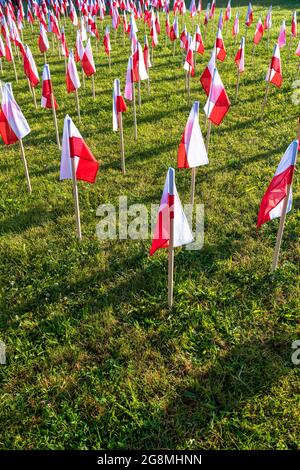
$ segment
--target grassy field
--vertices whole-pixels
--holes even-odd
[[[299,107],[291,102],[292,84],[297,72],[296,40],[290,54],[287,46],[282,50],[283,86],[279,90],[272,86],[263,122],[259,118],[265,87],[264,79],[282,19],[286,18],[289,32],[292,2],[273,2],[273,25],[269,51],[264,38],[257,48],[253,67],[250,63],[253,35],[259,15],[265,16],[269,2],[254,2],[254,22],[250,29],[246,46],[246,70],[241,79],[239,101],[234,103],[236,74],[234,41],[229,33],[224,38],[228,57],[217,67],[233,104],[221,127],[213,129],[208,166],[198,169],[196,186],[196,202],[205,206],[205,244],[199,252],[176,249],[174,307],[170,312],[167,306],[167,251],[161,250],[149,258],[150,241],[119,240],[101,241],[96,237],[96,208],[103,203],[117,204],[119,196],[127,194],[129,203],[159,204],[168,165],[176,166],[177,150],[191,105],[187,102],[179,43],[173,58],[171,46],[161,36],[151,71],[151,96],[147,95],[147,83],[142,83],[142,108],[138,118],[138,143],[133,140],[132,105],[124,117],[124,129],[127,175],[123,176],[119,169],[119,136],[112,132],[111,96],[113,79],[119,77],[124,90],[129,48],[128,38],[124,49],[121,34],[115,43],[112,35],[112,70],[110,74],[103,49],[94,55],[97,69],[95,103],[91,97],[91,82],[87,78],[85,89],[80,90],[82,121],[79,130],[101,164],[96,185],[79,182],[83,238],[81,244],[76,239],[71,181],[59,182],[60,153],[56,145],[51,111],[34,108],[20,62],[16,61],[20,81],[15,83],[11,64],[3,63],[3,81],[12,81],[15,97],[33,129],[24,142],[33,189],[32,196],[28,196],[18,145],[0,148],[1,258],[0,338],[7,346],[7,365],[0,367],[1,398],[0,403],[0,449],[295,449],[300,447],[299,368],[291,363],[291,342],[300,338],[299,229],[300,216],[299,175],[295,175],[293,211],[287,217],[279,269],[273,279],[269,273],[279,220],[266,224],[257,236],[255,227],[259,203],[283,153],[296,134]],[[69,113],[77,126],[74,96],[66,94],[63,62],[54,51],[48,56],[55,94],[59,104],[58,119],[61,132],[65,115]],[[196,74],[191,83],[191,100],[199,100],[201,110],[206,99],[198,80],[209,58],[215,35],[210,24],[205,42],[206,50],[203,59],[198,55]],[[176,172],[176,184],[182,202],[189,202],[190,174],[189,170]],[[37,50],[37,24],[33,35],[26,27],[23,40],[30,45],[41,73],[44,60]],[[73,32],[67,23],[67,40],[70,47],[73,42]],[[144,34],[143,25],[138,21],[141,42]],[[244,23],[246,5],[239,9]],[[204,115],[201,111],[200,120],[204,135]],[[164,17],[161,13],[162,36],[164,31]],[[191,21],[187,14],[186,21],[190,31]]]

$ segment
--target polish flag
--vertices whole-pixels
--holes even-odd
[[[71,159],[74,158],[75,162],[76,179],[85,181],[91,183],[95,182],[99,166],[99,165],[94,156],[71,119],[67,114],[64,123],[60,171],[60,180],[68,179],[72,179],[72,168]]]
[[[205,92],[207,96],[209,96],[212,80],[215,67],[216,63],[216,52],[215,47],[212,51],[211,57],[209,61],[207,66],[201,76],[200,81]]]
[[[278,87],[281,87],[282,83],[282,73],[281,66],[280,49],[278,44],[276,44],[274,48],[274,50],[272,58],[267,74],[266,81],[271,83]]]
[[[155,19],[153,18],[151,22],[150,35],[152,38],[152,47],[155,48],[158,44],[157,28]]]
[[[142,48],[139,42],[138,42],[135,48],[134,52],[132,56],[133,63],[133,67],[132,74],[133,82],[138,82],[136,81],[148,79],[148,76],[146,68],[144,61],[144,58]]]
[[[83,57],[84,53],[84,49],[83,42],[82,42],[80,30],[77,30],[76,41],[76,46],[75,59],[77,63],[81,61]]]
[[[167,12],[166,17],[166,24],[165,22],[166,28],[166,34],[169,38],[170,34],[170,24],[169,15]]]
[[[51,109],[52,108],[51,95],[53,92],[49,66],[48,64],[45,64],[43,69],[42,82],[42,90],[41,107],[43,108],[47,108]],[[57,110],[58,106],[55,98],[53,94],[54,108]]]
[[[257,229],[263,224],[275,218],[281,217],[285,198],[286,198],[288,191],[288,185],[292,185],[293,176],[295,169],[297,155],[298,151],[299,141],[295,140],[290,144],[282,158],[273,178],[261,202],[258,216],[257,225]],[[289,199],[287,207],[287,213],[292,209],[292,189],[289,195]]]
[[[185,71],[187,71],[192,77],[195,75],[194,62],[193,45],[193,41],[191,37],[190,37],[189,41],[187,54],[185,60],[184,67],[183,67]]]
[[[264,33],[264,29],[261,18],[260,17],[256,26],[256,30],[254,36],[253,41],[255,45],[259,44],[260,41]]]
[[[278,38],[278,44],[280,48],[284,47],[286,44],[286,29],[285,20],[283,20],[282,23],[280,31]]]
[[[61,40],[62,54],[63,56],[68,58],[69,54],[68,47],[67,48],[66,38],[65,34],[64,27],[62,27],[61,34]]]
[[[69,54],[68,63],[66,77],[66,82],[67,92],[69,93],[73,92],[79,88],[81,86],[76,66],[72,50]]]
[[[239,33],[239,13],[237,13],[235,17],[235,18],[232,31],[232,36],[237,36]]]
[[[292,37],[296,38],[297,36],[297,13],[295,10],[292,15],[292,20],[291,31]]]
[[[110,55],[111,49],[110,34],[110,30],[109,26],[106,26],[105,34],[103,39],[103,43],[105,50],[106,54],[109,55]]]
[[[183,30],[180,36],[180,46],[183,50],[184,49],[188,50],[188,37],[186,25],[185,25]]]
[[[95,74],[96,70],[94,62],[93,57],[90,40],[90,38],[89,38],[86,45],[85,51],[82,58],[81,64],[83,69],[86,76],[90,76],[94,74]]]
[[[197,23],[196,27],[195,40],[194,39],[195,45],[195,49],[197,53],[203,55],[204,53],[204,46],[201,33],[200,27]]]
[[[2,138],[5,145],[10,145],[22,139],[30,133],[30,129],[26,119],[23,114],[12,95],[7,84],[2,89],[2,101],[0,115],[0,134]]]
[[[218,23],[218,29],[219,27],[222,32],[223,26],[223,18],[222,11],[220,11],[220,13]]]
[[[87,34],[86,30],[84,17],[82,17],[81,20],[81,24],[80,29],[81,37],[82,41],[86,41],[87,39]]]
[[[160,35],[161,31],[160,21],[159,19],[159,15],[158,11],[156,12],[155,25],[157,34]]]
[[[13,58],[13,55],[11,46],[11,42],[9,37],[6,38],[5,49],[5,56],[8,62],[12,62]]]
[[[253,4],[249,3],[246,15],[246,19],[245,23],[247,27],[250,27],[253,21],[253,10],[252,5]]]
[[[46,30],[44,26],[41,23],[40,25],[40,32],[38,42],[39,49],[41,53],[47,52],[46,51],[50,48]]]
[[[120,91],[120,83],[118,79],[114,79],[113,96],[113,131],[118,131],[119,128],[118,113],[121,113],[126,112],[127,108],[123,98]]]
[[[174,19],[170,32],[170,37],[171,41],[175,41],[179,36],[178,22],[178,18],[177,15]]]
[[[189,9],[190,13],[190,17],[192,17],[196,16],[197,12],[197,10],[195,0],[191,0],[190,6]]]
[[[39,83],[39,77],[35,62],[30,49],[29,46],[25,46],[24,67],[24,72],[30,83],[32,87],[36,87]]]
[[[210,121],[216,125],[220,125],[229,109],[231,104],[227,95],[226,91],[222,82],[219,74],[216,68],[215,68],[212,82],[209,96],[204,108],[204,112]]]
[[[299,42],[297,47],[296,54],[296,55],[300,57],[300,42]]]
[[[70,10],[70,19],[73,25],[74,26],[78,26],[78,19],[76,10],[73,3],[71,1]]]
[[[225,60],[226,56],[226,52],[223,40],[222,33],[220,28],[218,28],[217,36],[215,45],[216,49],[216,58],[221,61],[223,62]]]
[[[169,247],[170,237],[170,228],[171,224],[169,220],[174,219],[174,231],[173,233],[174,247],[182,246],[191,243],[193,240],[193,236],[186,217],[183,210],[177,191],[175,183],[175,172],[173,168],[169,168],[168,170],[163,192],[158,213],[157,220],[153,236],[152,243],[150,250],[150,255],[152,255],[159,249]]]
[[[235,62],[237,66],[240,73],[244,72],[245,66],[245,39],[246,38],[242,37],[239,49],[237,53],[235,58]]]
[[[147,36],[145,34],[144,39],[144,47],[143,51],[144,61],[146,69],[147,71],[152,65],[150,59],[149,48]]]
[[[207,26],[209,19],[209,13],[210,5],[208,2],[204,18],[204,26]]]
[[[229,21],[231,18],[231,0],[229,0],[227,6],[225,13],[225,17],[224,19],[225,21]]]
[[[128,62],[126,77],[125,91],[124,94],[125,99],[132,101],[133,99],[133,92],[132,92],[134,84],[133,86],[133,61],[132,56],[130,56]]]
[[[209,18],[213,18],[215,11],[216,4],[215,0],[212,0],[212,3],[209,15]]]
[[[209,164],[206,148],[203,139],[199,123],[199,102],[195,101],[189,115],[188,119],[178,150],[178,168],[191,168],[199,166]]]
[[[266,19],[265,17],[264,27],[265,31],[267,29],[271,29],[272,25],[272,6],[270,6],[270,7],[267,14]]]

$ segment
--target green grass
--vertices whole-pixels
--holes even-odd
[[[299,369],[291,363],[291,342],[300,338],[299,319],[299,221],[299,174],[295,175],[293,212],[288,215],[278,270],[273,279],[269,273],[279,220],[269,223],[256,235],[255,227],[259,203],[285,149],[295,137],[299,108],[291,103],[291,86],[297,71],[296,40],[289,55],[288,46],[282,50],[283,88],[272,87],[263,122],[259,118],[265,87],[264,78],[283,16],[290,21],[292,2],[281,2],[274,9],[270,48],[266,49],[266,37],[257,48],[254,65],[250,67],[251,41],[246,45],[246,70],[241,79],[239,101],[234,103],[236,72],[234,61],[236,49],[230,34],[224,38],[228,56],[218,68],[232,102],[231,108],[222,125],[212,131],[209,166],[200,168],[197,174],[196,202],[205,204],[205,245],[199,252],[176,249],[174,307],[170,312],[167,306],[167,252],[161,249],[152,259],[148,256],[150,241],[101,241],[96,236],[96,208],[103,203],[117,204],[120,195],[128,195],[128,203],[159,203],[168,165],[176,166],[177,149],[191,105],[187,102],[179,44],[173,59],[171,46],[160,39],[151,71],[151,96],[147,95],[146,83],[142,83],[142,109],[138,117],[139,142],[133,140],[132,105],[124,117],[124,129],[127,175],[123,176],[119,169],[119,137],[112,132],[111,97],[113,79],[120,77],[123,90],[130,43],[123,49],[120,35],[117,48],[112,37],[112,70],[110,74],[102,44],[100,54],[94,50],[96,66],[96,102],[92,101],[90,79],[80,91],[82,122],[79,129],[101,164],[96,185],[79,184],[83,239],[80,244],[76,238],[71,181],[59,182],[60,153],[56,148],[52,114],[49,110],[34,109],[20,63],[16,60],[20,81],[14,84],[12,66],[3,62],[3,81],[13,81],[15,96],[33,130],[24,142],[33,189],[32,196],[28,196],[18,145],[1,148],[0,172],[1,188],[1,269],[0,338],[7,344],[7,366],[0,366],[1,393],[0,412],[2,449],[176,449],[299,449]],[[65,114],[69,113],[77,125],[74,95],[66,94],[64,78],[64,61],[55,54],[48,54],[56,98],[59,104],[58,119],[61,131]],[[210,56],[214,35],[210,26],[205,42],[206,50],[203,58],[197,57],[196,75],[192,82],[192,101],[198,99],[202,110],[206,98],[199,84],[199,77]],[[176,172],[176,183],[182,202],[189,202],[190,171]],[[33,37],[27,27],[24,33],[41,72],[43,60],[37,49],[37,25]],[[259,13],[265,15],[267,7],[255,7],[255,20],[247,37],[252,40]],[[69,47],[73,36],[68,24],[67,35]],[[144,28],[138,21],[140,41]],[[240,10],[244,19],[246,6]],[[165,19],[161,13],[162,32]],[[202,112],[200,122],[204,133]]]

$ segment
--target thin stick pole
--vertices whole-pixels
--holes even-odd
[[[82,77],[83,87],[85,90],[85,76],[83,68],[82,70]]]
[[[190,76],[190,71],[188,71],[187,74],[187,87],[188,99],[188,103],[190,103],[190,80],[191,74]],[[190,70],[190,65],[189,68]]]
[[[173,58],[175,56],[176,44],[176,40],[174,40],[173,43]]]
[[[291,189],[291,185],[290,183],[287,187],[287,194],[284,201],[282,209],[282,213],[280,218],[280,222],[277,234],[273,260],[271,268],[271,272],[273,273],[277,268],[280,251],[283,234],[285,224],[286,216],[286,212],[289,199],[289,197]]]
[[[111,70],[111,61],[110,52],[108,55],[109,70],[110,72]]]
[[[139,114],[141,111],[141,82],[139,77],[138,84],[138,104]]]
[[[252,48],[251,63],[252,65],[254,56],[255,50],[255,43],[254,43]]]
[[[235,101],[237,101],[237,100],[239,89],[240,73],[239,68],[238,70],[237,77],[236,88]]]
[[[267,41],[267,47],[269,50],[269,46],[270,34],[270,28],[268,28]]]
[[[169,169],[169,194],[172,198],[172,203],[170,209],[170,235],[168,251],[168,305],[171,309],[173,305],[173,287],[174,279],[173,281],[174,275],[174,173],[174,169]]]
[[[44,63],[46,64],[47,63],[47,59],[46,52],[44,52]]]
[[[208,126],[206,140],[206,149],[208,155],[209,144],[210,142],[211,126],[211,122],[212,121],[208,120]]]
[[[265,107],[266,107],[268,94],[270,85],[269,80],[268,81],[266,85],[266,89],[264,99],[262,106],[262,114],[261,119],[263,119]]]
[[[191,189],[190,200],[190,204],[194,204],[195,189],[196,173],[196,167],[193,167],[191,173]]]
[[[32,90],[33,100],[35,108],[36,109],[37,109],[37,105],[36,96],[35,89],[32,85]]]
[[[16,68],[14,57],[12,55],[12,60],[14,72],[16,81],[18,84],[18,78]]]
[[[22,139],[19,140],[20,145],[21,157],[24,165],[25,173],[27,184],[27,186],[29,194],[30,194],[32,193],[32,189],[29,175],[27,163],[23,144]]]
[[[78,119],[79,123],[81,122],[80,109],[79,98],[78,94],[78,90],[76,88],[75,92],[76,102],[76,106],[78,115]]]
[[[121,166],[122,172],[125,176],[126,169],[125,171],[125,161],[124,142],[123,129],[122,112],[118,113],[119,126],[120,134],[120,148]]]
[[[75,213],[77,232],[78,239],[81,240],[82,238],[81,227],[80,214],[79,203],[78,194],[78,190],[76,174],[75,158],[71,158],[71,169],[72,173],[73,189],[74,205],[75,209]],[[70,140],[70,133],[71,135],[70,128],[71,122],[72,121],[68,120],[68,135]]]
[[[94,73],[92,76],[92,90],[93,100],[95,100],[95,88]]]
[[[54,100],[54,96],[52,91],[50,96],[51,98],[51,104],[53,113],[54,123],[56,135],[56,139],[59,150],[61,149],[60,142],[58,126],[56,112]]]

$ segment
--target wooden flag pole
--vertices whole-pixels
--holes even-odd
[[[125,159],[124,144],[123,127],[122,112],[118,112],[118,120],[120,135],[120,151],[121,163],[121,167],[123,175],[125,175]],[[116,84],[117,82],[117,96],[120,96],[120,83],[118,79],[117,78]]]
[[[43,56],[44,54],[44,63],[46,64],[47,63],[47,59],[46,52],[44,52]]]
[[[237,77],[236,88],[235,101],[237,101],[239,89],[240,74],[240,70],[238,69]]]
[[[176,44],[176,40],[174,40],[173,43],[173,58],[175,56]]]
[[[188,99],[188,103],[190,103],[190,80],[191,76],[190,71],[190,65],[189,67],[189,71],[187,73],[187,89]]]
[[[81,122],[80,109],[79,98],[78,94],[78,90],[76,88],[75,92],[76,102],[76,106],[78,115],[78,119],[79,123]]]
[[[33,100],[35,108],[35,109],[39,109],[37,108],[37,104],[36,97],[35,88],[32,86],[32,90]]]
[[[95,100],[95,87],[94,74],[92,74],[92,92],[93,100]]]
[[[269,46],[270,34],[270,28],[268,28],[267,41],[267,47],[269,50]]]
[[[261,119],[263,119],[264,113],[265,108],[267,103],[267,99],[269,91],[270,84],[269,79],[270,81],[271,67],[268,74],[268,79],[267,81],[265,94],[264,99],[262,106],[262,114]]]
[[[18,78],[16,68],[15,62],[13,54],[12,55],[12,60],[14,72],[16,81],[18,84]]]
[[[28,86],[31,96],[33,96],[31,84],[29,79],[27,76],[27,80]]]
[[[85,76],[83,68],[82,70],[82,75],[83,89],[85,89]]]
[[[78,190],[76,174],[75,158],[71,158],[71,169],[72,173],[73,189],[74,204],[75,208],[75,213],[77,232],[78,239],[81,240],[82,238],[81,227],[80,214],[79,203],[78,194]],[[70,142],[71,128],[71,121],[72,120],[68,119],[68,141]],[[70,143],[69,144],[69,156],[70,154]]]
[[[61,149],[59,134],[57,119],[55,106],[54,99],[53,91],[51,91],[51,96],[50,94],[51,99],[51,103],[53,114],[54,119],[54,123],[56,135],[56,139],[59,150]],[[52,85],[51,86],[52,88]]]
[[[29,194],[33,193],[32,192],[32,190],[30,178],[28,169],[23,143],[21,138],[19,141],[20,146],[21,156],[23,162],[27,184]]]
[[[195,189],[196,173],[196,167],[193,167],[191,171],[191,189],[190,200],[190,204],[194,204]]]
[[[253,62],[253,60],[255,52],[255,43],[253,43],[252,51],[251,60],[251,65]]]
[[[169,195],[171,200],[170,215],[170,235],[168,251],[168,305],[171,309],[173,305],[173,301],[174,269],[174,200],[175,172],[173,168],[169,169]]]
[[[139,114],[141,111],[141,83],[140,78],[139,76],[138,85],[138,104]]]
[[[111,70],[111,62],[110,51],[108,55],[109,70],[110,72]]]
[[[137,127],[136,108],[136,104],[135,89],[135,85],[133,79],[132,80],[132,90],[133,104],[133,108],[134,126],[134,139],[137,140]],[[130,61],[130,69],[132,73],[133,67],[133,60],[131,56]]]
[[[284,229],[285,225],[286,215],[289,199],[290,194],[292,186],[294,173],[293,173],[291,178],[291,182],[287,187],[287,193],[283,204],[277,236],[276,241],[273,260],[271,268],[271,273],[275,272],[277,268],[281,245],[283,234]],[[300,119],[298,125],[297,137],[298,141],[300,138]]]

